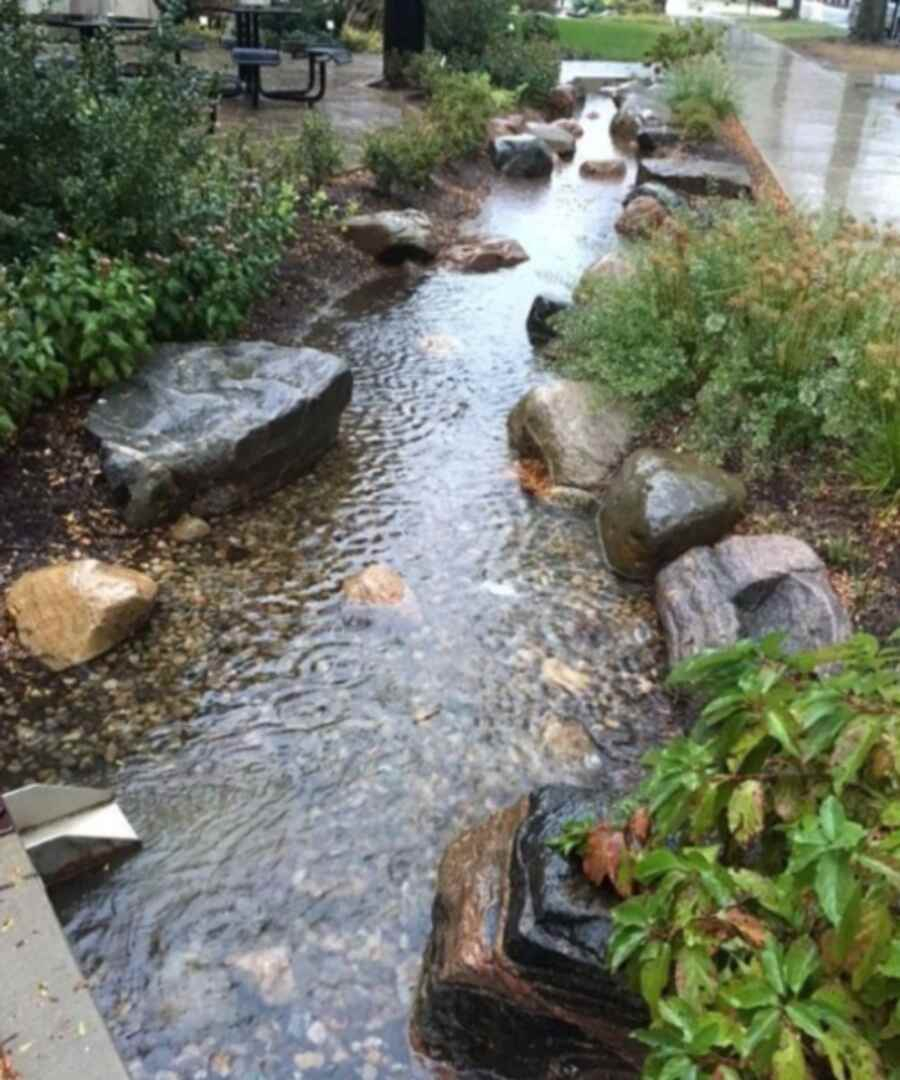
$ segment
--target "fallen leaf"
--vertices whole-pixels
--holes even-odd
[[[576,670],[557,659],[548,657],[543,661],[541,675],[543,681],[547,682],[576,696],[585,692],[589,686],[590,678],[587,674]]]
[[[582,863],[582,869],[586,877],[597,886],[602,886],[607,879],[621,896],[629,896],[632,892],[632,857],[626,846],[624,833],[620,830],[614,830],[604,823],[600,823],[590,833],[586,842]]]
[[[630,840],[638,846],[644,846],[649,838],[652,825],[649,810],[643,806],[637,808],[632,815],[627,825],[627,832]]]

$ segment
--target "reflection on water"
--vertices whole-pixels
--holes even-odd
[[[356,372],[355,399],[344,420],[341,444],[311,477],[239,519],[242,537],[263,553],[250,573],[196,562],[194,587],[228,614],[205,659],[211,687],[186,727],[160,726],[147,752],[129,762],[116,780],[123,804],[145,841],[143,852],[105,877],[61,895],[61,914],[118,1044],[135,1078],[232,1077],[376,1077],[414,1072],[406,1041],[408,1006],[428,925],[435,869],[441,850],[457,831],[543,780],[596,781],[619,787],[633,776],[636,759],[669,719],[649,677],[658,658],[657,633],[645,603],[627,594],[603,568],[589,519],[534,506],[521,494],[510,467],[504,422],[510,407],[541,374],[523,330],[531,299],[545,282],[573,283],[584,266],[614,243],[611,227],[624,187],[579,180],[576,160],[546,183],[499,184],[474,228],[517,237],[533,257],[519,268],[481,277],[438,270],[412,283],[396,275],[354,296],[310,331],[306,342],[347,356]],[[416,593],[422,618],[349,617],[337,591],[344,577],[379,559],[401,572]],[[595,738],[595,749],[561,760],[546,743],[553,718],[578,724]],[[541,665],[548,656],[589,674],[591,689],[580,699],[541,681]],[[611,155],[606,134],[611,105],[600,97],[578,158]]]

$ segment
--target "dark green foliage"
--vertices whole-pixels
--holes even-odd
[[[877,1080],[896,1075],[900,1064],[900,670],[900,634],[883,646],[866,634],[819,652],[787,656],[777,636],[692,658],[674,671],[670,684],[700,695],[708,702],[693,733],[648,754],[649,774],[633,800],[648,810],[652,836],[634,855],[638,893],[616,906],[608,956],[613,969],[624,969],[647,1001],[652,1025],[637,1035],[650,1049],[643,1075],[654,1080],[690,1078],[799,1080],[830,1076],[844,1080]]]
[[[320,187],[330,178],[340,172],[344,163],[343,146],[330,119],[324,113],[317,111],[308,111],[304,118],[298,139],[298,150],[301,167],[310,187],[316,189]]]
[[[559,82],[561,51],[557,41],[540,36],[526,36],[521,33],[508,33],[492,40],[481,57],[480,65],[498,87],[517,91],[524,102],[539,107],[545,103],[550,93]]]
[[[422,189],[430,186],[433,172],[441,160],[441,148],[436,134],[426,123],[409,119],[402,124],[373,132],[366,138],[364,148],[364,164],[373,173],[378,191],[388,194],[392,191],[413,188]]]
[[[479,57],[491,39],[505,32],[511,19],[511,0],[428,0],[426,26],[431,45],[436,50],[451,57],[458,55],[473,58]]]

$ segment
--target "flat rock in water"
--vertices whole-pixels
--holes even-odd
[[[477,239],[455,245],[445,251],[445,258],[460,270],[472,273],[484,273],[515,266],[528,260],[529,256],[520,243],[514,239],[502,237]]]
[[[544,141],[531,134],[524,134],[493,138],[489,144],[489,153],[494,167],[504,175],[513,178],[527,178],[531,179],[547,177],[552,173],[554,166],[554,156]]]
[[[641,449],[628,457],[607,492],[598,517],[598,530],[608,562],[614,571],[624,577],[636,580],[651,580],[662,567],[693,547],[716,542],[727,534],[743,513],[746,493],[742,480],[692,456],[651,449]]]
[[[633,434],[632,422],[624,408],[614,404],[597,404],[591,385],[571,380],[559,380],[532,389],[519,402],[507,418],[510,444],[522,458],[537,458],[545,464],[553,485],[597,491],[607,484],[626,451]]]
[[[400,261],[405,258],[424,260],[434,258],[438,248],[431,221],[425,213],[414,209],[392,210],[351,217],[344,222],[343,230],[347,238],[362,251],[384,261]]]
[[[672,112],[661,93],[650,87],[634,89],[617,100],[618,108],[610,123],[610,131],[614,138],[624,140],[639,140],[642,131],[671,125],[672,120]]]
[[[412,1032],[415,1046],[460,1070],[520,1080],[547,1080],[551,1077],[619,1078],[639,1073],[642,1051],[629,1034],[647,1020],[640,1002],[610,971],[603,960],[612,925],[606,896],[587,881],[575,860],[564,858],[547,847],[548,840],[560,834],[565,820],[604,815],[607,806],[594,790],[560,786],[543,788],[458,837],[448,848],[441,862],[431,935],[417,992]]]
[[[364,613],[380,612],[400,616],[403,620],[420,621],[421,613],[415,594],[403,577],[389,566],[383,563],[376,563],[344,580],[342,587],[343,595],[349,606],[357,615],[357,620],[365,623],[373,620]]]
[[[49,668],[58,671],[86,662],[114,647],[135,631],[149,618],[157,593],[157,584],[144,574],[121,566],[109,565],[88,559],[54,565],[26,573],[16,580],[7,593],[6,605],[23,645]]]
[[[659,182],[686,194],[703,195],[717,195],[725,197],[750,197],[752,193],[752,179],[748,170],[743,164],[698,158],[670,159],[641,159],[638,168],[638,182]]]
[[[586,160],[581,163],[579,171],[582,176],[589,179],[618,180],[624,179],[627,173],[627,165],[623,159],[607,159],[605,160]]]
[[[810,649],[845,641],[851,633],[850,619],[831,586],[825,565],[806,543],[785,535],[732,536],[713,547],[694,547],[661,571],[656,580],[656,603],[667,642],[670,661],[673,665],[703,650],[731,645],[743,638],[760,638],[774,631],[785,632],[785,646],[791,651]]]
[[[227,512],[274,490],[304,474],[336,441],[340,417],[352,394],[352,374],[344,359],[312,349],[287,348],[264,342],[239,342],[221,345],[201,344],[163,347],[133,378],[105,391],[88,414],[86,428],[100,440],[103,472],[129,526],[147,528],[187,511],[203,517]]]
[[[548,147],[562,158],[569,158],[575,155],[576,141],[574,135],[555,124],[547,123],[528,122],[525,127],[526,133],[533,135],[542,140]]]

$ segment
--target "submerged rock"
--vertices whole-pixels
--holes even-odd
[[[654,199],[669,211],[675,212],[687,209],[689,204],[681,194],[661,183],[651,182],[644,182],[633,186],[626,195],[623,201],[623,206],[627,206],[636,199],[646,197]]]
[[[668,159],[641,159],[638,168],[638,182],[659,182],[686,194],[703,195],[717,195],[725,197],[752,197],[752,178],[745,165],[732,162],[694,158]]]
[[[631,421],[623,408],[613,403],[598,404],[590,385],[570,380],[560,380],[531,389],[518,403],[508,417],[508,433],[511,446],[523,458],[539,458],[546,466],[553,485],[598,491],[608,482],[626,450],[633,433]]]
[[[438,247],[431,220],[425,213],[414,209],[390,210],[364,215],[358,215],[347,219],[343,226],[344,234],[358,249],[383,261],[400,261],[407,258],[426,260],[435,257]]]
[[[667,641],[670,663],[674,664],[705,649],[731,645],[741,638],[760,638],[776,630],[786,633],[786,647],[793,652],[846,641],[852,631],[848,615],[832,588],[825,565],[807,544],[793,537],[781,535],[733,536],[712,547],[695,547],[661,571],[656,580],[656,603]]]
[[[520,243],[514,239],[503,237],[496,237],[475,240],[458,244],[448,249],[445,254],[446,259],[462,271],[476,273],[490,272],[503,268],[511,267],[528,260],[529,256]]]
[[[541,789],[460,836],[447,849],[440,865],[431,934],[418,987],[412,1030],[414,1045],[458,1069],[519,1080],[546,1080],[563,1075],[591,1078],[635,1076],[643,1053],[629,1033],[647,1021],[641,1002],[610,972],[603,960],[612,925],[606,895],[589,883],[575,861],[561,857],[547,846],[566,820],[603,815],[607,807],[595,791],[559,785]]]
[[[535,298],[527,316],[526,329],[530,341],[534,344],[538,345],[547,343],[556,336],[556,331],[550,321],[552,317],[571,307],[572,303],[571,297],[564,290],[554,290],[550,289],[543,292]]]
[[[122,642],[149,618],[157,593],[157,584],[145,575],[122,566],[108,565],[89,559],[54,565],[24,574],[9,589],[6,600],[7,609],[14,622],[22,644],[51,670],[59,671],[91,660]]]
[[[574,156],[576,148],[576,141],[574,135],[555,124],[530,122],[526,124],[526,133],[533,135],[542,140],[548,147],[562,158],[566,159]]]
[[[616,180],[624,179],[627,173],[627,163],[622,159],[607,159],[605,160],[584,160],[580,166],[580,173],[583,177],[591,179]]]
[[[170,534],[174,540],[180,543],[195,543],[209,536],[212,530],[210,524],[203,519],[185,513],[171,527]]]
[[[627,459],[607,492],[598,517],[599,533],[610,567],[623,577],[638,580],[652,580],[659,569],[693,547],[717,542],[731,529],[743,513],[746,493],[743,481],[689,455],[651,449],[641,449]]]
[[[353,603],[380,606],[400,606],[406,603],[414,602],[413,593],[401,575],[385,564],[373,564],[345,580],[342,587],[345,597]]]
[[[264,342],[239,342],[220,345],[198,344],[163,347],[134,377],[105,391],[88,414],[86,428],[101,441],[102,470],[129,526],[148,527],[188,511],[198,516],[221,514],[281,487],[306,472],[336,441],[340,417],[352,394],[352,375],[345,360],[313,349],[287,348]]]
[[[546,102],[545,110],[550,118],[571,118],[585,98],[584,90],[574,84],[568,84],[560,84],[551,91]]]
[[[489,153],[495,168],[506,176],[513,178],[542,178],[550,175],[555,167],[553,154],[542,140],[531,134],[522,135],[506,136],[493,139],[489,145]]]

